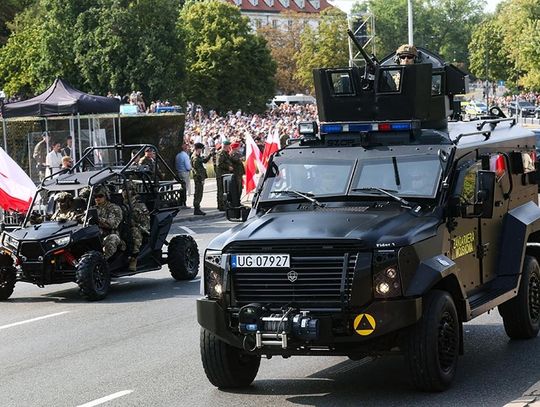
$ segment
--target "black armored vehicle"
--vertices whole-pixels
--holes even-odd
[[[172,277],[178,280],[193,279],[198,274],[199,258],[197,244],[191,236],[181,234],[168,239],[168,234],[174,218],[179,211],[182,192],[181,185],[172,171],[157,153],[154,168],[136,163],[148,148],[156,151],[153,145],[118,145],[88,148],[72,169],[56,173],[44,179],[34,198],[21,227],[12,231],[5,231],[0,238],[0,300],[10,298],[17,280],[41,286],[70,282],[77,282],[82,295],[91,300],[98,300],[107,296],[112,278],[132,275],[161,268],[163,264],[168,264]],[[119,250],[106,260],[103,251],[104,239],[94,200],[105,191],[110,201],[122,209],[122,219],[118,228],[118,235],[125,244],[125,250]],[[135,195],[138,203],[147,207],[150,219],[150,229],[142,232],[142,243],[136,257],[136,266],[129,269],[129,261],[133,254],[133,239],[132,218]],[[60,197],[67,194],[73,198],[67,216],[58,216]],[[129,155],[133,155],[129,161],[121,159]],[[168,250],[164,253],[163,246],[168,246]]]
[[[219,388],[247,386],[255,379],[262,356],[341,355],[354,359],[397,352],[405,355],[415,387],[431,392],[447,389],[455,375],[458,357],[463,350],[463,323],[498,306],[508,337],[523,340],[538,335],[540,320],[540,213],[535,163],[535,137],[498,111],[488,120],[473,122],[452,122],[452,95],[464,93],[467,79],[457,68],[446,64],[437,56],[423,49],[424,60],[412,65],[395,65],[391,59],[379,64],[369,60],[364,73],[355,67],[313,70],[320,123],[300,124],[301,138],[275,154],[259,184],[250,209],[239,206],[235,182],[224,181],[229,203],[227,216],[244,222],[212,240],[204,254],[204,297],[197,301],[198,322],[202,327],[200,344],[203,364],[209,381]]]

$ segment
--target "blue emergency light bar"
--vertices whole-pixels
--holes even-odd
[[[343,123],[321,124],[320,131],[323,134],[355,133],[360,132],[392,132],[409,131],[413,129],[413,122],[377,122],[375,123]]]

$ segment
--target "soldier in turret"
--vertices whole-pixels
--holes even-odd
[[[69,220],[76,220],[79,214],[77,212],[74,207],[74,199],[73,195],[69,192],[62,192],[55,198],[58,205],[56,210],[51,217],[51,220],[61,222],[65,222]]]

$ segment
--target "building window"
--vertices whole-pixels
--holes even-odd
[[[315,9],[319,9],[320,7],[320,0],[309,0],[309,1],[311,4]]]
[[[253,6],[257,6],[258,4],[258,0],[249,0],[250,2]]]
[[[272,19],[272,26],[275,30],[278,26],[278,22],[275,18],[273,21]]]
[[[292,20],[288,20],[287,22],[288,26],[288,29],[291,30],[293,25],[293,21]]]
[[[290,4],[289,0],[279,0],[280,2],[283,6],[283,7],[288,8]]]
[[[259,30],[262,26],[262,21],[260,19],[256,19],[255,22],[257,30],[258,28]]]
[[[234,1],[237,6],[241,6],[242,2],[242,0],[234,0]]]
[[[295,0],[295,2],[299,8],[303,9],[304,7],[305,9],[305,0]]]
[[[274,0],[265,0],[265,2],[269,7],[273,7],[274,5]]]

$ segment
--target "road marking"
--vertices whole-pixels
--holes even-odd
[[[62,311],[64,312],[60,312],[39,317],[14,323],[13,323],[6,325],[0,326],[0,330],[6,329],[9,328],[20,325],[37,321],[57,316],[65,314],[71,312],[69,311]]]
[[[133,392],[133,390],[125,390],[94,400],[89,402],[78,406],[76,407],[91,407],[106,403],[107,402],[117,398],[122,397],[129,394]]]
[[[187,232],[187,233],[191,235],[195,235],[197,233],[188,227],[186,226],[180,226],[180,228]]]

